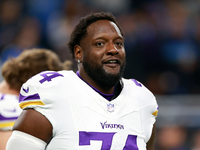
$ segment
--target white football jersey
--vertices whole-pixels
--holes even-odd
[[[58,71],[60,72],[46,71],[48,72],[43,72],[31,78],[22,86],[20,94],[20,106],[22,109],[33,108],[45,116],[51,123],[53,127],[53,137],[52,139],[46,148],[46,150],[119,150],[146,150],[146,144],[150,138],[157,113],[158,106],[154,96],[150,91],[137,81],[132,79],[122,79],[124,86],[119,96],[111,101],[110,102],[96,92],[86,83],[81,79],[72,71]]]
[[[12,130],[12,128],[16,120],[22,111],[20,107],[19,106],[19,97],[15,95],[7,94],[1,94],[0,92],[0,130]]]

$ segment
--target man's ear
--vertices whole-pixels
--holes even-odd
[[[75,59],[78,63],[81,63],[82,61],[83,52],[82,48],[78,45],[75,45],[74,49]]]

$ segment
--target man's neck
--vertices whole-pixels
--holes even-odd
[[[112,94],[114,92],[115,86],[111,87],[109,87],[103,86],[103,87],[96,82],[87,75],[87,73],[85,73],[77,71],[77,75],[88,84],[94,88],[97,89],[101,92],[105,94]]]
[[[101,91],[90,84],[81,77],[79,71],[76,72],[76,73],[78,77],[84,81],[85,82],[98,93],[105,98],[110,101],[113,97],[115,92],[114,93],[115,90],[115,86],[113,92],[111,94],[107,94],[103,92],[101,92]]]
[[[19,91],[15,90],[16,89],[11,89],[9,85],[6,81],[3,80],[0,84],[0,93],[4,94],[8,94],[17,95],[18,96],[19,95]]]

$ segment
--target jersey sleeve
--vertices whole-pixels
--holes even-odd
[[[156,119],[158,114],[159,106],[158,106],[156,98],[153,93],[142,84],[141,85],[143,86],[143,90],[142,90],[143,92],[142,97],[144,101],[145,104],[146,102],[146,106],[144,103],[145,108],[144,106],[142,110],[141,109],[142,113],[142,118],[143,122],[142,127],[145,134],[145,138],[147,143],[150,138],[152,133],[153,126],[156,122]]]
[[[59,97],[59,92],[60,88],[58,88],[60,83],[61,83],[64,76],[62,73],[55,72],[51,71],[46,71],[48,72],[43,72],[39,74],[38,74],[30,79],[21,87],[19,99],[19,105],[22,109],[26,109],[31,108],[37,111],[46,117],[52,125],[53,129],[57,128],[58,117],[56,117],[57,111],[58,113],[60,108]],[[53,131],[53,134],[55,134],[55,131]]]
[[[140,107],[143,107],[152,106],[152,107],[149,113],[155,117],[157,117],[159,106],[158,106],[156,98],[152,92],[148,89],[140,82],[134,79],[129,79],[132,81],[135,88],[134,88],[137,93],[137,95],[141,100],[139,104],[140,104]]]
[[[153,125],[155,124],[157,115],[158,115],[159,106],[158,106],[156,98],[152,92],[148,89],[140,82],[134,79],[130,79],[135,83],[133,84],[135,88],[133,89],[135,90],[137,94],[136,94],[139,99],[138,104],[141,111],[142,121],[142,129],[145,135],[145,142],[149,142],[148,141],[150,138],[152,133]]]
[[[20,92],[19,101],[19,105],[21,109],[34,108],[39,107],[43,108],[45,107],[51,102],[49,98],[52,93],[53,95],[53,90],[51,93],[50,90],[51,88],[57,86],[55,85],[59,84],[59,77],[63,77],[63,75],[57,72],[51,71],[47,71],[38,74],[34,76],[25,83],[22,86]]]
[[[35,77],[31,79],[27,82],[23,84],[20,91],[19,100],[19,105],[21,109],[34,108],[40,106],[45,106],[45,102],[41,99],[39,91],[38,91],[36,86],[39,86],[34,84],[36,83],[33,82],[38,82],[37,77]]]

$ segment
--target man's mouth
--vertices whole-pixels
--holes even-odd
[[[119,66],[121,64],[119,60],[109,60],[105,62],[104,61],[104,65],[108,67],[115,68]]]
[[[118,60],[111,60],[104,62],[104,64],[120,64],[120,61]]]

